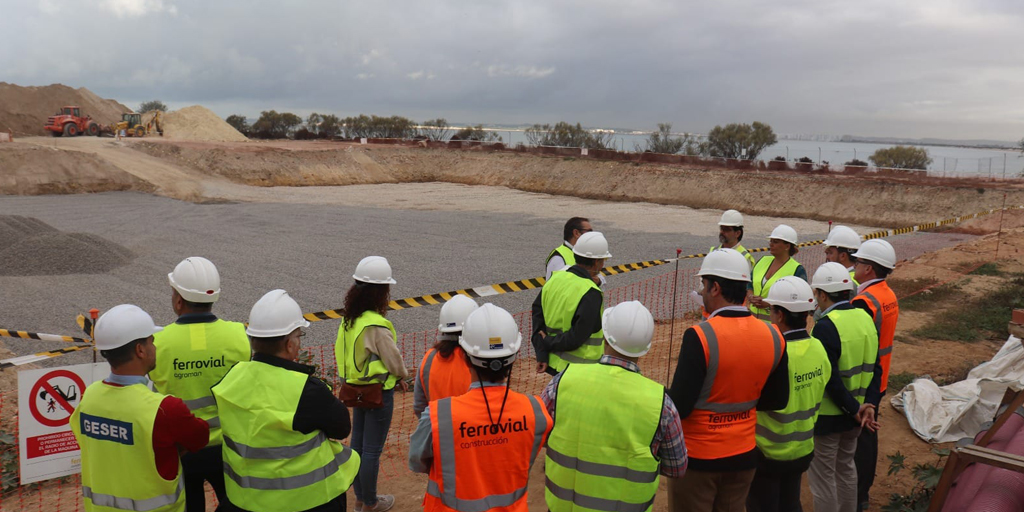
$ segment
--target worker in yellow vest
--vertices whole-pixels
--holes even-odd
[[[554,272],[573,266],[576,262],[573,250],[574,245],[582,235],[593,231],[589,219],[581,217],[572,217],[565,224],[563,228],[563,243],[551,251],[547,257],[545,263],[546,267],[545,280],[549,279]]]
[[[748,262],[752,269],[755,264],[755,260],[751,253],[740,243],[743,239],[744,231],[743,225],[744,221],[742,214],[738,210],[731,209],[724,211],[718,224],[719,228],[719,239],[720,245],[716,247],[712,247],[709,252],[722,248],[731,248],[741,253]]]
[[[596,281],[606,260],[611,257],[605,237],[599,232],[588,232],[581,236],[572,249],[577,263],[565,270],[555,272],[545,284],[532,305],[532,315],[534,332],[531,340],[537,355],[538,373],[547,371],[551,375],[563,370],[570,364],[595,364],[603,353],[603,336],[601,332],[601,313],[603,309],[603,293]]]
[[[831,369],[827,355],[820,341],[810,335],[806,330],[807,318],[816,305],[812,290],[806,281],[794,276],[786,276],[776,281],[765,300],[771,307],[771,321],[782,333],[785,340],[789,366],[789,401],[785,408],[775,411],[760,411],[757,416],[756,441],[759,450],[758,465],[747,501],[747,512],[775,512],[801,510],[801,480],[814,458],[814,429],[826,385],[831,375]]]
[[[136,306],[124,304],[112,308],[101,316],[95,324],[95,347],[110,364],[111,374],[105,380],[92,383],[84,392],[80,403],[70,417],[70,427],[81,449],[82,495],[86,512],[109,512],[128,509],[161,512],[184,512],[187,495],[181,477],[180,451],[196,452],[206,446],[209,439],[209,428],[206,421],[193,415],[179,398],[150,391],[146,374],[156,366],[157,351],[153,343],[153,334],[161,331],[149,315]]]
[[[339,441],[349,435],[351,428],[348,410],[334,395],[330,387],[314,375],[316,368],[295,362],[301,349],[301,338],[309,322],[304,319],[298,304],[283,290],[268,291],[251,309],[247,329],[254,351],[254,359],[236,364],[212,390],[217,403],[222,425],[224,470],[227,492],[232,504],[243,511],[260,512],[343,512],[346,508],[346,491],[351,486],[360,465],[360,455]]]
[[[650,511],[659,486],[659,475],[674,479],[682,477],[686,471],[687,455],[679,414],[663,386],[641,375],[638,359],[649,351],[655,327],[653,316],[639,301],[628,301],[605,310],[602,323],[606,342],[604,353],[597,365],[572,365],[552,379],[541,395],[549,413],[557,422],[549,438],[545,462],[546,485],[545,498],[551,512],[564,512],[589,509]]]
[[[420,418],[417,428],[410,439],[409,466],[412,471],[430,474],[423,505],[424,512],[527,512],[529,472],[553,424],[539,397],[511,391],[508,382],[522,342],[518,325],[510,313],[491,304],[485,304],[468,315],[460,341],[464,358],[471,367],[474,378],[470,391],[462,395],[432,400]]]
[[[219,273],[215,265],[206,258],[190,257],[180,262],[168,276],[171,289],[171,305],[178,319],[154,335],[158,365],[149,374],[156,391],[181,398],[193,413],[210,424],[210,441],[207,447],[197,453],[182,455],[183,478],[188,498],[186,505],[187,512],[203,512],[206,508],[204,482],[209,482],[219,500],[218,510],[229,511],[231,506],[225,491],[221,453],[221,439],[220,422],[215,401],[210,390],[237,362],[249,360],[251,351],[243,324],[219,319],[212,311],[213,304],[219,299],[221,290]]]
[[[790,226],[782,224],[776,227],[769,237],[769,248],[770,254],[760,258],[754,266],[752,272],[752,280],[748,287],[749,292],[748,297],[751,310],[759,320],[769,320],[769,305],[764,301],[772,285],[779,279],[786,276],[795,276],[807,281],[807,273],[803,266],[793,258],[799,251],[797,246],[798,240],[796,231]]]
[[[861,242],[861,238],[853,229],[846,226],[836,225],[828,234],[824,242],[826,262],[834,262],[839,263],[846,268],[851,277],[855,286],[859,285],[855,278],[855,268],[856,258],[852,255],[860,248]]]

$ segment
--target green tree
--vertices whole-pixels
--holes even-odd
[[[484,130],[482,125],[478,125],[474,126],[470,126],[460,129],[452,136],[452,140],[482,141],[485,142],[500,142],[504,139],[492,131]]]
[[[925,148],[898,145],[893,147],[881,149],[874,152],[868,159],[877,167],[884,168],[909,169],[927,169],[927,167],[932,161]]]
[[[776,143],[778,139],[769,125],[756,121],[751,124],[742,124],[734,123],[724,126],[715,126],[707,135],[707,154],[712,157],[754,159],[766,148]]]
[[[447,140],[451,132],[448,122],[443,117],[431,120],[425,121],[419,129],[421,135],[432,141],[443,141]]]
[[[307,128],[310,132],[314,134],[319,135],[320,129],[320,125],[323,120],[323,116],[313,111],[307,118],[305,123]]]
[[[336,115],[330,114],[324,114],[322,118],[319,129],[319,135],[324,138],[332,138],[341,134],[343,127],[340,120]]]
[[[389,138],[404,139],[413,138],[419,133],[413,120],[399,116],[385,117],[360,115],[353,117],[347,117],[341,120],[344,127],[345,137],[350,138]]]
[[[582,127],[580,123],[572,124],[565,122],[559,122],[553,126],[546,124],[535,124],[525,130],[525,136],[530,144],[536,146],[583,147],[595,149],[613,149],[613,134],[609,132],[593,132]]]
[[[237,115],[231,115],[226,118],[226,122],[238,131],[244,135],[248,136],[250,131],[250,127],[245,116]]]
[[[252,131],[255,137],[269,139],[279,139],[286,138],[294,132],[295,128],[302,124],[302,119],[298,116],[292,113],[279,113],[272,110],[261,112],[260,118],[252,125]]]
[[[683,148],[686,142],[680,137],[672,137],[671,132],[671,123],[658,123],[658,130],[650,134],[643,148],[635,145],[637,152],[647,151],[655,153],[668,154],[674,154],[679,153]]]
[[[162,101],[158,100],[150,100],[152,101],[147,101],[140,104],[137,111],[141,113],[149,112],[156,110],[164,112],[167,112],[168,108]]]

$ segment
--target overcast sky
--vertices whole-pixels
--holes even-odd
[[[760,120],[783,132],[1015,140],[1024,135],[1024,0],[722,0],[695,3],[675,0],[580,1],[548,0],[489,1],[193,0],[0,0],[0,80],[27,86],[57,83],[86,88],[134,108],[142,100],[160,98],[174,109],[199,103],[224,116],[235,113],[252,116],[263,110],[353,114],[404,115],[420,121],[436,117],[472,123],[553,123],[564,119],[595,127],[654,128],[658,122],[672,122],[676,131],[704,132],[717,124]]]

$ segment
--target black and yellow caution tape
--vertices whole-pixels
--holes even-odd
[[[399,310],[441,304],[460,294],[473,298],[486,297],[539,288],[543,286],[545,279],[541,277],[532,278],[452,291],[399,299],[389,303],[389,310]],[[999,212],[1000,208],[973,214],[950,218],[914,226],[874,232],[864,236],[865,240],[880,238],[925,230],[956,223]],[[654,267],[686,259],[704,258],[708,253],[698,253],[660,260],[653,260],[603,267],[602,274],[610,276]],[[344,313],[342,309],[328,310],[303,314],[306,320],[313,322],[343,318]],[[824,240],[816,240],[797,244],[797,247],[809,247],[823,244]],[[769,247],[748,249],[749,252],[767,252]],[[1024,209],[1023,205],[1007,207],[1006,210]]]
[[[92,327],[93,329],[93,324],[92,320],[88,318],[81,314],[76,317],[76,323],[82,330],[85,334],[91,338],[93,336]]]
[[[68,336],[40,333],[26,331],[12,330],[0,328],[0,337],[4,337],[24,339],[31,339],[43,341],[54,341],[74,343],[91,343],[89,339]]]
[[[33,354],[0,360],[0,370],[15,366],[22,365],[47,359],[55,357],[69,353],[93,348],[91,343],[87,345],[76,345],[54,350],[40,352]]]

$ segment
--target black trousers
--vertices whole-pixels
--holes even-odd
[[[204,482],[209,482],[216,494],[219,503],[216,512],[232,512],[236,509],[232,506],[227,497],[225,487],[221,445],[207,447],[197,452],[184,454],[181,458],[184,484],[186,495],[186,512],[206,512]]]
[[[747,512],[802,512],[800,497],[802,477],[805,471],[775,471],[767,470],[762,466],[756,470],[747,498]]]
[[[863,510],[869,502],[869,492],[875,478],[878,455],[878,437],[876,432],[872,432],[865,427],[858,438],[857,447],[854,458],[857,473],[858,483],[858,504]]]
[[[325,504],[303,511],[304,512],[346,512],[347,508],[347,491],[339,496]],[[240,512],[249,512],[237,507],[234,509]]]

